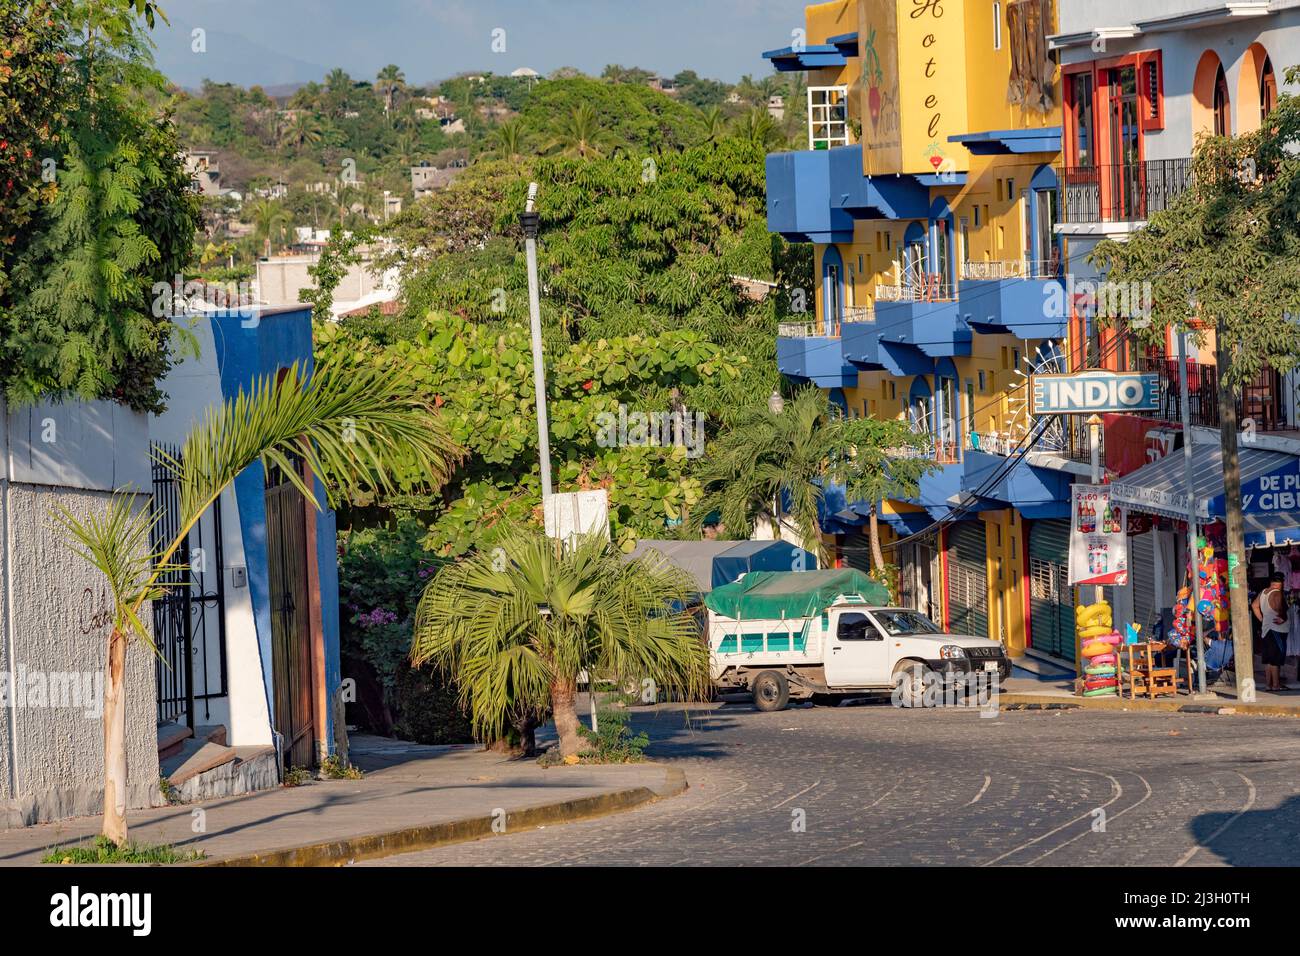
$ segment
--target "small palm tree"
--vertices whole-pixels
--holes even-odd
[[[609,139],[609,134],[601,128],[595,109],[589,103],[582,103],[574,108],[561,122],[557,134],[548,145],[547,152],[556,152],[585,159],[604,156],[603,150]]]
[[[708,685],[708,653],[689,614],[682,609],[693,586],[683,573],[650,554],[628,562],[609,542],[593,534],[567,547],[534,531],[517,529],[504,534],[500,546],[441,569],[426,588],[416,614],[411,656],[414,664],[433,663],[455,680],[477,733],[494,739],[519,712],[553,713],[562,757],[576,756],[583,747],[575,701],[580,671],[619,682],[651,680],[658,689],[699,700]]]
[[[127,840],[126,802],[127,790],[125,667],[127,645],[134,637],[154,646],[142,618],[145,603],[162,597],[167,575],[189,570],[171,561],[197,521],[243,470],[257,461],[284,474],[308,500],[318,504],[307,475],[321,477],[332,500],[364,487],[392,490],[395,465],[414,462],[436,487],[444,483],[460,453],[441,418],[406,370],[373,369],[331,360],[310,373],[294,364],[279,382],[269,375],[219,408],[211,408],[186,439],[179,461],[164,455],[162,461],[173,471],[179,491],[180,518],[176,537],[154,554],[148,547],[158,516],[136,506],[136,495],[128,490],[115,493],[105,512],[81,518],[64,508],[56,513],[74,551],[105,574],[113,604],[113,624],[108,642],[108,665],[103,716],[105,775],[103,836],[122,846]],[[303,467],[294,466],[292,456],[298,456]]]
[[[315,115],[300,111],[294,118],[281,129],[281,145],[287,145],[302,149],[317,145],[322,141],[324,134],[324,129],[320,121]]]

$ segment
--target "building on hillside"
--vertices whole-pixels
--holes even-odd
[[[308,271],[318,262],[320,253],[318,249],[302,254],[259,258],[256,264],[255,291],[258,302],[276,308],[298,305],[300,291],[315,287],[315,280]],[[330,318],[336,318],[344,312],[395,299],[398,287],[398,280],[395,268],[377,276],[372,270],[371,250],[363,249],[360,261],[349,265],[334,292],[334,307]]]
[[[670,96],[677,96],[679,91],[675,82],[673,79],[657,76],[652,76],[646,80],[646,85],[652,89]]]
[[[954,631],[999,639],[1014,656],[1042,642],[1054,650],[1073,597],[1054,585],[1030,593],[1038,559],[1059,563],[1065,556],[1069,485],[1088,472],[1067,444],[1040,442],[1026,458],[1016,455],[1031,430],[1024,403],[1026,374],[1050,367],[1063,352],[1068,317],[1050,304],[1063,300],[1063,256],[1057,231],[1061,118],[1059,78],[1046,46],[1056,21],[1052,0],[947,0],[942,4],[881,0],[837,0],[806,8],[807,43],[764,53],[779,72],[803,72],[807,80],[807,149],[767,157],[768,226],[788,239],[814,245],[817,286],[808,296],[808,318],[780,326],[777,346],[780,371],[795,382],[816,382],[847,415],[905,419],[927,440],[923,454],[937,465],[914,499],[876,503],[901,580],[902,598]],[[844,501],[844,493],[829,489],[824,523],[841,564],[870,567],[865,526],[873,503]]]
[[[459,174],[464,164],[449,163],[447,166],[440,168],[426,162],[410,167],[412,190],[416,201],[438,190],[447,188]]]
[[[1195,138],[1202,133],[1238,135],[1258,129],[1284,87],[1284,70],[1300,61],[1300,6],[1290,2],[1208,2],[1204,0],[1094,0],[1086,5],[1064,4],[1049,46],[1060,63],[1063,91],[1063,150],[1058,234],[1066,253],[1070,290],[1070,367],[1156,373],[1159,383],[1159,411],[1104,416],[1103,464],[1118,498],[1130,505],[1130,587],[1114,589],[1119,613],[1151,628],[1185,581],[1187,533],[1182,503],[1184,446],[1177,336],[1170,332],[1163,348],[1143,351],[1123,328],[1103,329],[1096,317],[1102,297],[1126,319],[1137,319],[1146,307],[1142,288],[1117,288],[1086,261],[1099,238],[1130,235],[1189,187]],[[1245,436],[1240,453],[1249,545],[1248,584],[1261,587],[1279,555],[1289,571],[1293,542],[1300,539],[1300,500],[1268,492],[1271,485],[1300,488],[1300,419],[1297,415],[1297,375],[1267,369],[1243,389],[1236,406]],[[1188,410],[1201,526],[1214,544],[1223,531],[1223,484],[1219,442],[1219,391],[1213,331],[1207,331],[1201,349],[1191,342],[1187,349]]]
[[[184,166],[192,181],[194,190],[202,196],[215,197],[222,195],[220,164],[216,153],[204,151],[187,151],[184,155]]]

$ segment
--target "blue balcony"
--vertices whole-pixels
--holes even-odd
[[[1063,339],[1067,329],[1064,286],[1057,263],[1037,263],[1030,261],[968,262],[963,265],[963,279],[959,293],[959,305],[971,328],[982,334],[1010,334],[1023,339]]]
[[[978,495],[983,501],[1000,503],[1014,507],[1026,518],[1034,519],[1068,517],[1072,475],[1068,472],[1035,466],[1023,460],[1007,471],[1008,458],[1004,455],[968,448],[964,451],[960,484],[963,492]]]
[[[857,386],[859,369],[845,359],[841,337],[821,334],[817,323],[796,323],[780,325],[776,346],[778,370],[793,381],[812,382],[823,388],[840,388]]]
[[[868,177],[863,174],[862,146],[854,145],[829,149],[770,154],[766,160],[766,170],[769,229],[791,241],[825,243],[852,241],[854,222],[860,219],[922,219],[927,217],[930,203],[928,189],[918,177],[909,175]]]
[[[926,359],[967,356],[971,354],[972,333],[954,292],[946,291],[929,298],[915,295],[906,287],[902,287],[900,298],[894,301],[882,300],[882,293],[893,295],[898,287],[881,286],[877,289],[876,314],[881,347],[906,346],[913,355],[914,364]],[[905,369],[894,374],[919,374]]]

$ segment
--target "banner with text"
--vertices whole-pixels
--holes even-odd
[[[1127,581],[1127,511],[1119,502],[1111,502],[1109,486],[1074,484],[1071,488],[1071,530],[1068,574],[1070,585],[1124,585]]]

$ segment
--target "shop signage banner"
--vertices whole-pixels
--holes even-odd
[[[1034,375],[1031,379],[1032,412],[1035,416],[1057,414],[1096,414],[1108,412],[1129,412],[1159,410],[1159,379],[1155,373],[1119,373],[1097,370],[1089,370],[1075,373]]]
[[[1123,505],[1111,500],[1109,485],[1071,485],[1071,529],[1068,573],[1070,585],[1124,585],[1127,581],[1127,514]]]

